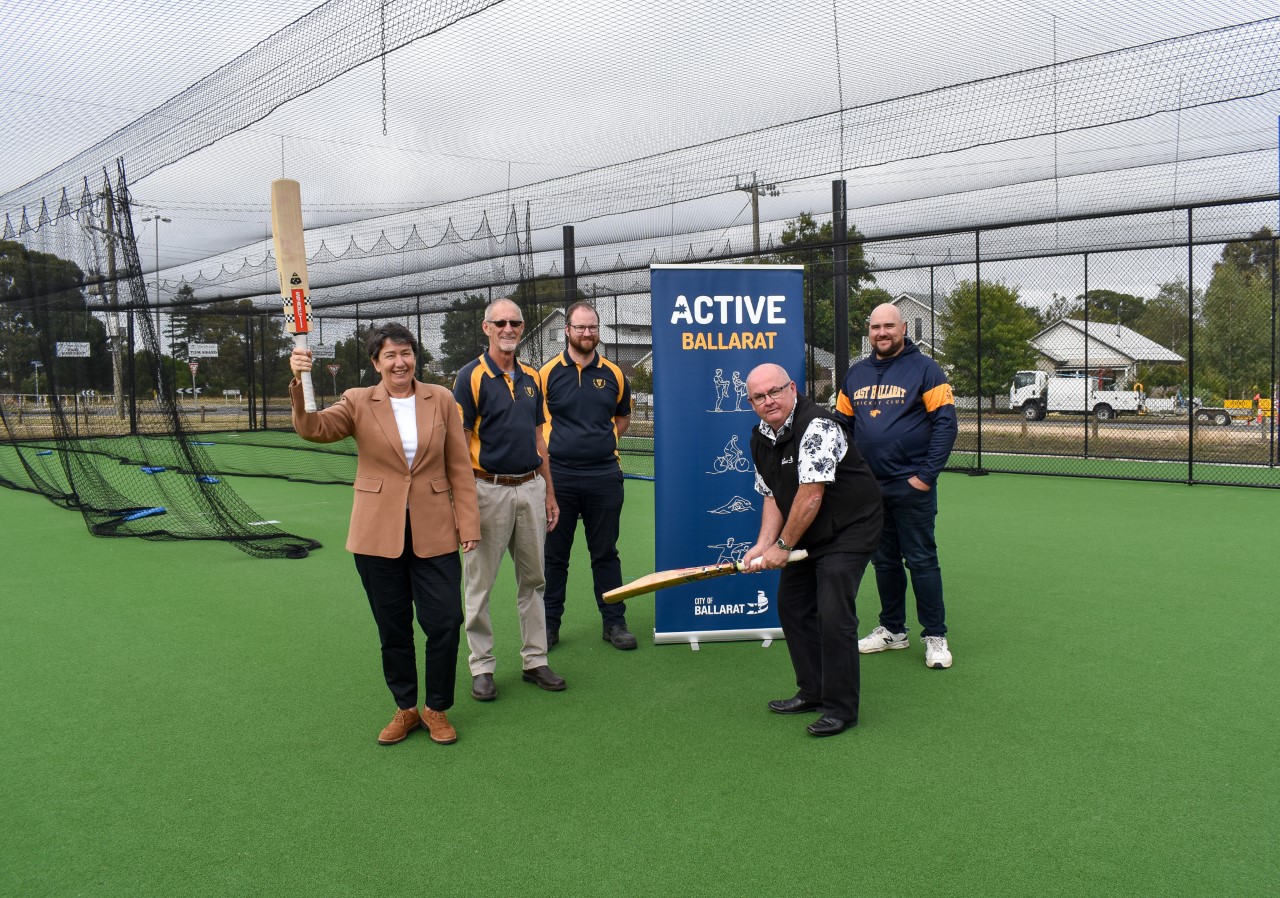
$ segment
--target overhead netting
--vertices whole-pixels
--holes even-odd
[[[0,196],[5,238],[22,240],[39,222],[80,207],[84,176],[123,157],[138,195],[174,221],[139,238],[156,242],[157,304],[248,298],[269,309],[275,288],[266,211],[267,182],[282,172],[302,182],[314,303],[319,310],[382,301],[383,314],[417,312],[424,297],[438,308],[481,289],[507,290],[530,277],[563,275],[563,226],[574,225],[577,273],[586,294],[646,293],[648,264],[742,257],[776,249],[786,226],[804,211],[829,219],[831,179],[848,181],[849,220],[864,237],[875,238],[1258,198],[1275,192],[1275,92],[1280,86],[1280,17],[1258,17],[1274,8],[1251,0],[1197,4],[1108,0],[1031,9],[983,0],[875,11],[847,2],[644,4],[619,0],[396,2],[332,0],[299,17],[147,112]],[[1029,256],[1058,250],[1047,241],[1022,247]],[[20,130],[14,146],[33,149]]]
[[[161,540],[222,540],[253,556],[301,558],[320,545],[316,540],[286,532],[248,507],[208,459],[207,440],[189,430],[174,385],[177,367],[162,360],[161,337],[144,294],[123,171],[114,184],[104,175],[95,191],[86,180],[77,210],[42,220],[28,233],[26,243],[0,242],[4,316],[3,354],[7,362],[28,361],[39,380],[35,396],[5,395],[0,405],[5,440],[0,445],[0,485],[40,493],[62,507],[80,511],[93,535]],[[86,305],[85,278],[107,312],[91,315]],[[109,398],[88,386],[113,382]]]

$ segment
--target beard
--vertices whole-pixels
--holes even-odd
[[[593,353],[599,341],[595,335],[574,335],[571,333],[568,339],[570,346],[579,353],[586,355]]]
[[[890,337],[887,346],[878,340],[873,342],[873,348],[874,352],[878,357],[885,358],[891,357],[895,355],[903,349],[905,344],[903,337]]]

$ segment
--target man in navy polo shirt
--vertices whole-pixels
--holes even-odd
[[[545,546],[546,589],[544,594],[548,647],[557,645],[564,608],[570,556],[579,515],[582,519],[591,560],[594,591],[603,622],[603,640],[622,650],[636,649],[637,639],[626,627],[625,603],[607,604],[602,594],[623,584],[617,546],[624,495],[623,476],[617,452],[619,440],[628,428],[631,410],[630,387],[621,370],[597,351],[600,336],[599,315],[588,302],[575,302],[566,312],[567,349],[540,369],[545,392],[545,421],[542,430],[549,451],[562,523],[548,534]]]
[[[519,307],[508,299],[499,299],[487,306],[482,328],[490,343],[486,352],[459,370],[453,393],[461,415],[477,485],[481,532],[480,544],[464,558],[465,630],[470,650],[468,662],[472,676],[472,697],[482,702],[496,699],[494,642],[488,603],[505,550],[510,548],[517,581],[517,603],[522,641],[522,679],[549,691],[562,691],[566,684],[547,665],[546,622],[542,595],[544,587],[543,551],[546,534],[556,526],[559,514],[542,434],[543,398],[538,371],[517,361],[516,353],[524,323]]]

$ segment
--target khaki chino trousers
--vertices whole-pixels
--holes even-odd
[[[521,654],[523,671],[547,665],[547,645],[544,594],[544,550],[547,528],[545,479],[539,475],[523,485],[509,486],[476,481],[482,539],[476,549],[463,555],[465,602],[465,631],[470,652],[468,662],[472,676],[495,672],[494,639],[490,613],[490,598],[505,551],[509,551],[514,564],[517,590],[516,599],[522,643]]]

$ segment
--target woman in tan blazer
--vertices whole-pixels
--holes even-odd
[[[409,329],[392,322],[373,329],[365,345],[372,364],[382,380],[373,386],[347,390],[336,404],[315,413],[305,412],[298,374],[312,369],[311,352],[295,348],[289,362],[295,376],[290,385],[293,427],[303,439],[326,444],[351,436],[357,444],[357,468],[347,548],[352,552],[379,631],[385,679],[399,710],[377,739],[381,745],[397,744],[422,725],[436,744],[453,744],[458,736],[445,715],[453,701],[462,614],[459,546],[468,553],[479,543],[480,527],[475,482],[460,419],[450,390],[415,380],[418,344]],[[414,610],[425,637],[425,707],[419,712],[413,623]]]

